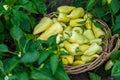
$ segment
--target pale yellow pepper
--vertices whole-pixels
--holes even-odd
[[[76,8],[73,6],[69,6],[63,5],[65,6],[59,6],[57,9],[58,11],[64,13],[68,14],[69,13],[74,9]]]
[[[34,34],[38,34],[48,29],[53,23],[52,19],[51,19],[48,17],[43,17],[40,21],[35,27],[33,33]]]
[[[87,55],[92,55],[96,53],[100,53],[102,51],[102,47],[97,44],[98,43],[94,43],[92,44],[91,44],[89,48],[87,48],[89,49],[85,51],[84,54]]]
[[[70,42],[72,42],[80,44],[88,43],[89,41],[86,37],[81,34],[78,33],[74,31],[72,31],[72,34],[70,38],[69,39]]]
[[[84,52],[89,49],[90,45],[86,44],[82,44],[84,45],[80,45],[79,47],[82,52]]]
[[[64,23],[69,22],[70,18],[65,15],[67,14],[63,13],[59,13],[57,20],[57,21],[62,22],[66,22]]]
[[[82,23],[86,20],[81,18],[77,18],[75,19],[71,19],[69,23],[70,26],[72,27],[81,26],[82,26],[86,23]]]
[[[92,27],[92,21],[89,19],[87,19],[85,25],[85,26],[87,29],[91,29]]]
[[[92,25],[92,29],[96,38],[99,38],[105,36],[105,32],[101,29],[95,26],[93,22]]]
[[[94,32],[93,34],[92,30],[85,30],[83,34],[86,38],[90,40],[95,39]]]
[[[85,62],[80,60],[75,60],[72,65],[75,66],[81,65],[81,66],[85,64]]]
[[[103,41],[102,40],[101,38],[96,38],[91,40],[90,39],[90,44],[97,43],[99,45],[101,45]]]
[[[75,43],[71,43],[67,41],[65,41],[64,44],[64,46],[70,55],[79,55],[84,54],[80,51],[79,47],[79,44]]]
[[[87,63],[87,62],[91,62],[100,56],[98,54],[94,54],[92,55],[83,55],[81,56],[81,60]]]
[[[66,17],[72,18],[76,18],[83,17],[85,12],[83,8],[81,7],[77,8],[76,8],[72,10],[72,12]]]
[[[51,36],[56,34],[64,32],[63,31],[63,29],[60,23],[58,22],[55,23],[43,33],[38,37],[38,39],[45,40],[46,40]]]

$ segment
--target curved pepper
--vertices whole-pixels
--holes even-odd
[[[72,12],[66,17],[72,18],[76,18],[83,17],[85,12],[83,8],[81,7],[77,8],[76,8],[72,10]]]
[[[94,33],[96,38],[103,37],[105,35],[104,31],[101,30],[103,29],[97,28],[94,24],[93,22],[92,24],[92,29]]]
[[[85,62],[90,62],[94,60],[100,56],[98,54],[94,54],[90,56],[86,55],[82,55],[81,58],[81,60]]]
[[[96,53],[100,53],[102,51],[102,47],[97,44],[98,43],[94,43],[92,44],[91,44],[89,48],[87,48],[89,49],[85,51],[84,54],[87,55],[92,55]]]
[[[43,33],[38,37],[38,39],[45,40],[46,40],[51,36],[56,34],[64,32],[63,31],[63,29],[60,23],[58,22],[55,23]]]
[[[52,19],[51,19],[47,17],[43,17],[40,21],[35,27],[33,33],[34,34],[38,34],[48,29],[53,23]]]
[[[69,24],[71,27],[82,26],[85,24],[83,23],[81,23],[85,21],[85,19],[79,18],[76,19],[71,19],[69,23]]]
[[[57,8],[58,11],[63,13],[67,13],[67,14],[71,12],[75,7],[71,6],[61,6]]]
[[[86,63],[83,61],[79,60],[75,60],[72,65],[75,66],[80,65],[84,65]]]
[[[84,36],[90,40],[95,39],[95,37],[92,31],[93,30],[85,30],[83,34]]]
[[[69,53],[69,54],[74,55],[78,55],[83,54],[83,52],[82,54],[79,48],[79,44],[75,43],[70,43],[66,41],[64,43],[64,46]]]
[[[72,42],[80,44],[88,43],[89,42],[87,38],[81,34],[78,33],[74,31],[72,31],[72,34],[70,38],[69,39],[70,42]]]
[[[69,22],[70,18],[66,16],[67,15],[63,13],[59,13],[57,20],[60,22],[66,22],[64,23]]]

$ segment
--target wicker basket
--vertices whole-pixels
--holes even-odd
[[[103,49],[99,57],[95,60],[93,62],[87,63],[86,64],[81,66],[82,65],[74,66],[64,66],[64,68],[68,74],[76,74],[86,72],[92,70],[96,68],[109,59],[110,55],[110,53],[114,50],[118,50],[120,45],[120,41],[119,36],[118,34],[112,35],[111,31],[108,25],[103,21],[98,19],[93,19],[96,21],[105,26],[107,27],[103,28],[103,30],[106,34],[109,33],[110,34],[110,38],[103,37],[105,38],[103,39],[105,43],[106,44],[102,46]],[[47,14],[43,15],[51,18],[55,17],[54,16],[53,13],[48,14],[46,15]],[[115,39],[117,39],[117,42],[114,44],[113,44]]]

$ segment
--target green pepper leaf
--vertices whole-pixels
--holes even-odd
[[[113,62],[114,61],[120,58],[120,50],[113,50],[111,53],[110,58]]]
[[[60,62],[58,66],[59,66],[57,70],[57,71],[54,76],[55,76],[56,80],[70,80],[70,79],[68,75],[64,69],[62,62]]]
[[[44,74],[39,70],[32,70],[31,73],[31,78],[35,80],[52,80],[50,77]]]
[[[51,50],[47,50],[49,51],[45,51],[41,53],[40,54],[38,62],[38,64],[40,64],[46,60],[52,52]]]
[[[15,67],[17,67],[19,63],[19,60],[15,57],[14,57],[7,59],[4,63],[4,72],[7,73],[8,73],[15,69]]]
[[[120,9],[120,5],[118,0],[110,0],[112,1],[108,4],[112,14],[116,14],[119,10]]]
[[[43,14],[46,13],[47,9],[47,5],[45,4],[44,0],[34,0],[36,5],[39,12],[39,13]]]
[[[16,73],[17,79],[18,80],[29,80],[29,78],[27,72],[18,72],[20,73]]]
[[[9,52],[7,45],[3,44],[0,44],[0,52]]]
[[[14,39],[18,41],[23,37],[23,33],[21,29],[22,28],[17,27],[19,26],[14,26],[10,31],[11,35]]]
[[[117,60],[114,65],[112,69],[112,71],[111,75],[117,77],[119,77],[119,79],[118,80],[120,79],[120,62],[119,60]]]
[[[120,29],[120,15],[118,15],[117,17],[116,15],[115,25],[113,25],[112,30],[115,34],[117,32],[119,31],[116,31]]]
[[[22,6],[24,9],[29,11],[33,13],[37,13],[37,9],[35,5],[32,1],[30,1],[22,5]]]
[[[50,58],[50,64],[53,75],[55,74],[58,67],[59,60],[57,55],[52,55]]]
[[[13,5],[14,4],[18,1],[16,0],[5,0],[5,4]]]
[[[102,28],[100,29],[107,27],[97,22],[94,22],[94,25],[99,28]]]
[[[89,72],[88,72],[90,80],[102,80],[100,76],[95,73]]]
[[[26,63],[31,63],[35,62],[38,58],[39,56],[39,52],[36,50],[30,50],[32,51],[27,51],[21,59],[21,62]]]
[[[3,63],[0,59],[0,72],[4,73],[2,72],[4,72],[4,68]]]
[[[88,11],[92,9],[92,8],[96,3],[98,1],[94,0],[89,0],[89,1],[86,8],[87,8]]]

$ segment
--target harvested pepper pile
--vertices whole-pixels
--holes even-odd
[[[98,23],[93,19],[93,15],[85,11],[82,7],[66,6],[61,6],[57,8],[57,13],[56,11],[55,17],[52,18],[48,17],[43,17],[40,21],[36,26],[34,29],[33,33],[34,35],[38,35],[40,36],[36,39],[46,40],[50,37],[57,34],[56,41],[56,42],[58,45],[60,51],[65,51],[63,52],[67,53],[59,57],[62,61],[64,65],[70,65],[72,66],[83,65],[87,63],[91,62],[99,57],[99,56],[102,51],[102,47],[103,39],[105,35],[104,31],[100,28],[99,28],[94,24]]]

